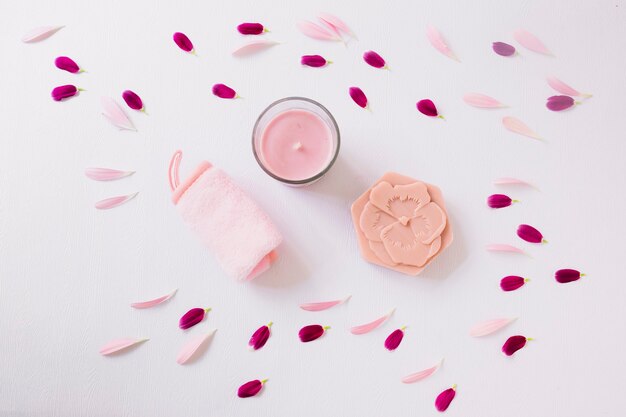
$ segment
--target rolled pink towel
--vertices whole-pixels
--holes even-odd
[[[187,179],[180,184],[178,172],[183,152],[177,150],[171,160],[169,170],[169,182],[173,193],[172,199],[184,221],[213,253],[221,266],[227,274],[238,280],[251,280],[268,269],[277,257],[275,250],[283,238],[267,214],[241,189],[237,186],[227,174],[206,161],[201,162]]]

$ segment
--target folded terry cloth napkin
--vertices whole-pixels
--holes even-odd
[[[213,252],[221,266],[227,274],[238,280],[251,280],[269,268],[277,256],[275,250],[283,238],[267,214],[241,189],[237,186],[227,174],[206,161],[201,162],[187,179],[180,184],[178,172],[183,151],[178,150],[172,157],[169,168],[169,180],[172,193],[172,199],[183,219],[209,249]]]

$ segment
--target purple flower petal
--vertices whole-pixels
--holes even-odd
[[[451,387],[445,390],[438,395],[435,401],[435,407],[439,412],[443,412],[447,410],[450,404],[455,397],[456,393],[456,384]]]
[[[309,325],[302,328],[299,332],[299,336],[300,340],[304,343],[310,342],[317,339],[323,335],[326,330],[330,328],[329,326],[324,327],[320,325]]]
[[[491,208],[502,208],[510,206],[513,202],[518,202],[518,200],[512,200],[509,196],[502,194],[492,194],[487,199],[487,205]]]
[[[64,86],[59,86],[53,89],[51,93],[53,100],[60,101],[72,97],[77,94],[79,90],[76,86],[72,85],[62,85]]]
[[[332,62],[328,61],[323,57],[319,55],[305,55],[301,57],[301,64],[306,66],[313,67],[323,67]]]
[[[404,331],[405,327],[402,328],[398,329],[397,329],[390,334],[385,341],[384,345],[386,349],[390,350],[391,351],[397,349],[401,342],[402,342],[404,335]]]
[[[244,35],[257,35],[262,34],[262,33],[267,31],[262,24],[258,23],[243,23],[237,26],[237,28],[238,32]]]
[[[500,284],[501,289],[506,292],[513,291],[523,286],[529,280],[519,276],[507,276],[502,278]]]
[[[224,84],[216,84],[212,87],[212,91],[215,96],[225,99],[232,99],[237,97],[237,93],[233,89],[229,87]]]
[[[502,351],[505,355],[510,356],[514,354],[517,351],[525,346],[527,341],[532,340],[531,338],[527,338],[524,336],[519,335],[515,335],[508,338],[502,347]]]
[[[567,283],[579,280],[582,277],[586,274],[581,274],[578,270],[570,269],[560,269],[555,272],[555,280],[560,283]]]
[[[543,235],[535,228],[529,225],[525,224],[518,225],[517,235],[522,239],[528,242],[533,243],[548,243],[544,238],[543,240]]]
[[[71,73],[75,73],[82,72],[82,71],[75,61],[74,62],[71,58],[64,56],[60,56],[55,59],[55,66],[60,69],[63,70],[67,71]]]
[[[366,96],[362,90],[358,87],[351,87],[350,86],[349,91],[350,96],[356,104],[365,109],[368,105],[368,100]]]
[[[137,94],[130,90],[126,90],[122,93],[122,97],[128,106],[132,109],[142,111],[144,110],[144,106],[142,101],[141,99]]]
[[[238,390],[238,397],[243,398],[247,398],[252,397],[258,394],[261,390],[267,380],[268,379],[261,380],[253,380],[246,383],[240,386]]]
[[[503,56],[510,56],[514,55],[516,51],[515,47],[509,44],[502,42],[493,42],[492,47],[493,51],[497,54]]]
[[[187,329],[199,323],[203,320],[205,316],[211,309],[209,308],[205,309],[201,308],[192,308],[180,318],[179,323],[179,327],[182,329]]]
[[[546,107],[552,111],[560,111],[565,110],[571,107],[576,103],[572,97],[564,95],[555,95],[557,96],[552,96],[547,99]]]
[[[176,44],[181,50],[191,53],[195,53],[193,44],[189,38],[183,33],[179,32],[177,32],[173,34],[173,39]]]
[[[436,117],[443,118],[443,116],[440,116],[436,107],[432,100],[428,99],[424,99],[419,101],[418,101],[416,105],[417,108],[421,113],[430,117]]]
[[[373,67],[378,68],[388,69],[388,67],[384,59],[377,53],[373,51],[367,51],[363,54],[363,58],[366,63]]]
[[[265,325],[256,330],[251,337],[248,344],[255,350],[261,349],[265,345],[269,338],[271,333],[270,329],[272,325],[272,321],[267,325]]]

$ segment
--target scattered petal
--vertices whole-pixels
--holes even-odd
[[[502,56],[510,56],[515,55],[516,51],[515,47],[509,44],[502,42],[493,42],[492,44],[492,48],[495,53]]]
[[[300,308],[307,311],[322,311],[343,303],[347,301],[351,297],[349,296],[345,298],[340,300],[327,301],[323,302],[317,302],[301,304]]]
[[[95,209],[105,210],[114,208],[119,206],[133,199],[138,193],[138,192],[131,194],[122,196],[118,196],[109,198],[99,201],[95,203]]]
[[[520,335],[516,335],[508,338],[502,347],[502,351],[505,355],[510,356],[514,354],[517,351],[522,348],[526,345],[527,341],[534,340]]]
[[[238,24],[237,29],[240,34],[247,35],[258,35],[268,31],[262,24],[258,23],[243,23],[239,25]]]
[[[495,209],[508,207],[513,203],[520,202],[517,200],[512,200],[509,196],[502,194],[492,194],[487,199],[487,205],[491,208],[495,208]]]
[[[555,272],[555,280],[560,283],[567,283],[579,280],[582,277],[586,274],[581,274],[578,270],[570,269],[560,269]]]
[[[529,225],[525,224],[518,225],[517,235],[522,239],[528,242],[533,243],[548,243],[544,238],[543,240],[543,235],[535,228]]]
[[[351,87],[350,86],[349,91],[350,96],[356,104],[363,108],[367,108],[368,106],[368,100],[366,96],[362,90],[358,87]]]
[[[532,51],[540,53],[546,55],[552,55],[545,45],[533,34],[523,29],[520,29],[515,31],[513,35],[516,41],[520,43],[524,47]]]
[[[456,393],[456,384],[451,387],[445,390],[438,395],[435,401],[435,407],[439,412],[443,412],[447,410],[450,404],[455,397]]]
[[[121,338],[123,339],[119,339],[113,340],[104,345],[100,350],[99,353],[106,356],[118,352],[122,350],[146,341],[150,339],[148,339]]]
[[[436,365],[431,367],[403,377],[401,381],[406,384],[413,383],[417,382],[426,378],[430,376],[436,372],[440,367],[443,361],[443,360]]]
[[[214,329],[208,333],[195,337],[183,346],[178,355],[176,361],[178,364],[183,365],[196,356],[196,354],[203,345],[215,334],[216,330]]]
[[[438,114],[438,110],[432,100],[428,99],[424,99],[417,102],[416,106],[418,110],[423,114],[430,117],[437,117],[443,119],[444,117]]]
[[[316,325],[311,325],[305,326],[299,330],[299,337],[301,342],[305,343],[313,341],[317,339],[323,335],[326,330],[330,329],[330,326],[323,326],[315,324]]]
[[[369,51],[364,52],[363,56],[363,60],[368,64],[373,67],[377,68],[388,69],[388,66],[385,61],[377,52],[371,50]]]
[[[384,343],[385,348],[391,351],[392,351],[398,348],[398,347],[402,341],[404,336],[404,331],[405,327],[402,327],[402,328],[394,330],[387,338]]]
[[[85,171],[85,175],[89,178],[93,180],[100,181],[108,181],[117,180],[134,174],[136,171],[124,171],[106,168],[86,168]]]
[[[271,327],[273,323],[271,322],[266,325],[262,326],[254,332],[249,341],[248,345],[255,350],[261,349],[265,345],[269,338],[271,334]]]
[[[469,334],[473,337],[482,337],[494,333],[507,326],[518,318],[497,318],[478,323],[471,328]]]
[[[506,106],[494,98],[489,96],[477,93],[469,93],[464,95],[463,99],[467,104],[475,107],[484,108],[501,108]]]
[[[427,28],[426,34],[429,41],[433,47],[446,56],[458,62],[459,60],[451,50],[437,29],[429,25]]]
[[[486,246],[487,251],[498,252],[510,252],[514,253],[525,254],[526,253],[522,250],[518,248],[508,244],[491,244]]]
[[[560,111],[568,109],[577,104],[572,97],[564,95],[555,95],[557,96],[552,96],[547,99],[546,107],[552,111]]]
[[[40,41],[45,39],[49,37],[64,27],[65,26],[46,26],[42,27],[38,27],[30,31],[22,37],[22,42],[27,43],[32,43]]]
[[[337,31],[340,31],[350,36],[355,39],[358,39],[354,33],[342,20],[335,16],[328,13],[319,13],[318,18],[328,25],[332,27]]]
[[[317,68],[327,66],[325,65],[332,63],[332,62],[327,60],[323,57],[319,55],[303,55],[301,58],[301,64],[305,66],[313,67]]]
[[[493,183],[496,185],[519,185],[528,186],[532,187],[533,186],[529,183],[525,181],[516,178],[508,177],[503,177],[495,179]]]
[[[120,129],[124,130],[128,130],[137,131],[133,124],[128,117],[121,108],[112,98],[108,97],[101,97],[101,104],[103,108],[103,114],[112,124]]]
[[[371,322],[361,325],[353,327],[350,330],[351,334],[360,335],[368,333],[375,329],[379,327],[388,320],[390,316],[395,312],[395,308],[385,315]]]
[[[232,52],[232,55],[238,57],[242,57],[254,54],[263,51],[272,47],[279,43],[275,41],[265,40],[256,40],[245,44]]]
[[[216,96],[220,98],[226,99],[230,99],[237,98],[238,96],[236,92],[230,87],[224,84],[215,84],[212,88],[212,93]]]
[[[179,328],[184,329],[188,329],[194,326],[202,321],[211,309],[212,308],[192,308],[180,318],[179,323]]]
[[[300,21],[297,25],[299,30],[305,35],[314,39],[329,41],[343,41],[337,34],[332,32],[321,26],[309,21]]]
[[[178,289],[176,289],[170,293],[157,298],[151,300],[131,303],[131,307],[138,309],[145,309],[153,307],[163,303],[173,297],[176,293]]]
[[[500,282],[500,286],[503,291],[508,292],[516,290],[523,286],[523,285],[530,280],[519,276],[507,276],[502,278]]]
[[[131,109],[141,111],[145,111],[144,105],[141,99],[137,94],[130,90],[126,90],[122,93],[122,97],[126,103]]]
[[[184,51],[190,53],[195,54],[195,50],[193,44],[189,38],[185,34],[180,32],[177,32],[173,34],[173,39],[177,46]]]
[[[72,73],[76,73],[83,72],[76,62],[70,58],[65,56],[60,56],[55,59],[55,66],[60,69]]]
[[[239,387],[238,392],[238,397],[243,398],[253,397],[259,393],[264,385],[267,381],[267,379],[262,380],[256,380],[250,381],[246,383]]]
[[[514,117],[510,116],[505,116],[502,120],[504,127],[510,131],[521,135],[536,139],[543,139],[529,128],[525,123],[518,119]]]
[[[547,78],[547,82],[549,86],[559,93],[570,96],[578,96],[588,98],[593,95],[582,93],[560,80],[553,76]]]
[[[79,90],[76,86],[72,85],[65,85],[59,86],[54,88],[51,93],[51,97],[52,97],[54,101],[61,101],[68,98],[72,97],[78,94]]]

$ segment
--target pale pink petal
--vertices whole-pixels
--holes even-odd
[[[341,31],[355,39],[358,39],[354,33],[342,20],[335,16],[328,13],[318,13],[318,17],[326,23]]]
[[[514,246],[507,244],[490,244],[486,246],[487,251],[498,252],[508,252],[515,253],[524,254],[526,253],[522,250]]]
[[[368,333],[375,329],[379,327],[388,320],[395,310],[395,308],[385,315],[371,322],[361,325],[353,327],[350,330],[351,334],[360,335]]]
[[[410,227],[417,238],[421,243],[430,244],[434,240],[441,235],[446,226],[446,216],[442,209],[435,202],[430,202],[419,209],[416,213],[415,217],[410,220]]]
[[[473,337],[480,337],[488,335],[493,333],[507,326],[518,318],[499,318],[478,323],[471,328],[469,334]]]
[[[241,57],[251,55],[263,51],[272,47],[279,44],[279,42],[268,40],[255,40],[250,42],[249,42],[238,48],[233,51],[232,55],[237,57]]]
[[[431,367],[403,377],[401,381],[406,384],[413,383],[417,382],[426,378],[430,376],[436,372],[441,366],[443,358],[439,363]]]
[[[316,24],[309,21],[300,21],[297,25],[299,30],[304,34],[309,37],[320,40],[331,41],[340,41],[342,40],[337,34],[332,32],[321,26]]]
[[[116,339],[109,342],[102,347],[99,351],[100,354],[105,355],[109,355],[122,350],[146,341],[150,339],[123,338],[121,339]]]
[[[109,198],[99,201],[94,204],[96,209],[104,210],[114,208],[119,206],[129,201],[135,197],[139,193],[137,192],[132,194],[123,196],[118,196]]]
[[[489,96],[483,94],[477,93],[469,93],[464,95],[463,99],[467,104],[475,107],[484,108],[501,108],[506,106],[497,100]]]
[[[151,300],[131,303],[131,307],[138,309],[145,309],[153,307],[162,303],[168,300],[173,297],[177,293],[177,289],[170,293],[157,298]]]
[[[40,41],[45,39],[49,37],[64,27],[65,26],[45,26],[43,27],[38,27],[33,29],[26,34],[22,38],[22,42],[27,43],[32,43]]]
[[[516,178],[508,177],[503,177],[495,179],[493,183],[496,185],[519,185],[528,186],[532,187],[533,186],[529,183],[525,181]]]
[[[178,364],[182,365],[188,362],[199,350],[214,334],[217,331],[214,329],[208,333],[195,337],[183,346],[178,355],[176,361]]]
[[[370,196],[370,200],[374,205],[397,219],[404,217],[410,218],[415,216],[416,212],[423,206],[430,202],[430,197],[426,185],[421,182],[417,182],[407,185],[399,185],[393,186],[386,181],[382,181],[372,189]]]
[[[338,300],[320,302],[316,302],[301,304],[300,308],[304,310],[313,312],[326,310],[335,306],[343,303],[347,301],[351,296],[346,297],[346,298]]]
[[[385,248],[394,262],[402,264],[420,267],[425,265],[431,255],[431,245],[420,242],[414,233],[411,227],[402,225],[399,221],[383,229],[381,236]]]
[[[360,216],[360,227],[369,241],[382,242],[381,235],[382,229],[397,221],[396,219],[383,211],[370,202],[368,202]]]
[[[533,34],[523,29],[519,29],[514,32],[514,37],[521,45],[530,50],[546,55],[552,55],[545,45]]]
[[[110,181],[120,179],[131,175],[135,173],[135,171],[124,171],[106,168],[86,168],[85,171],[85,175],[89,178],[98,181]]]
[[[136,131],[137,130],[122,109],[112,98],[108,97],[101,97],[101,104],[103,108],[103,114],[112,124],[120,129]]]
[[[437,29],[429,25],[427,28],[426,34],[429,41],[433,47],[446,56],[454,60],[459,61],[455,54],[451,50]]]
[[[547,78],[547,82],[549,86],[558,92],[565,95],[572,96],[577,96],[589,98],[593,95],[582,93],[560,80],[552,76]]]
[[[523,122],[515,117],[509,116],[505,116],[502,120],[504,127],[510,131],[521,135],[536,139],[543,139],[538,135]]]

